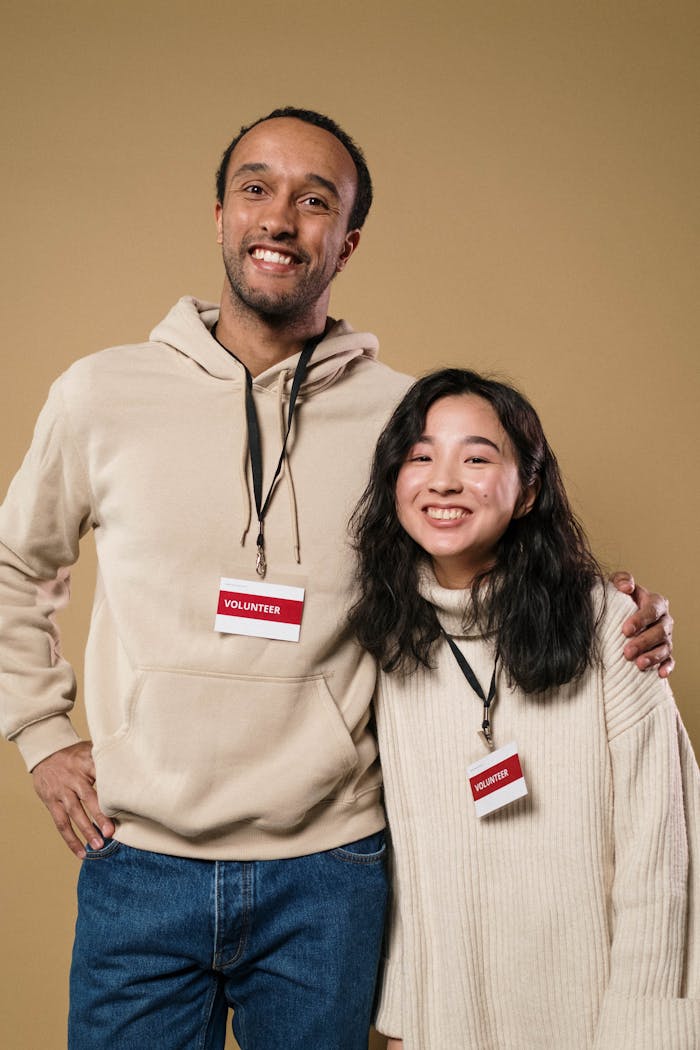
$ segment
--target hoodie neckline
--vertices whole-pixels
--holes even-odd
[[[245,370],[241,363],[221,346],[210,333],[219,316],[219,305],[186,295],[178,301],[163,320],[151,331],[150,340],[168,346],[190,358],[214,378],[245,383]],[[356,331],[343,319],[334,322],[316,348],[300,393],[300,400],[332,384],[353,360],[362,357],[376,359],[378,352],[378,340],[370,333]],[[282,374],[286,386],[291,387],[291,379],[299,359],[299,353],[277,363],[254,378],[253,383],[257,390],[275,390]]]

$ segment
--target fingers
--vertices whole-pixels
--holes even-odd
[[[672,656],[660,663],[658,670],[658,675],[662,678],[668,678],[675,668],[675,661]]]
[[[626,658],[635,662],[638,668],[643,671],[656,666],[660,677],[667,678],[672,672],[675,666],[672,654],[672,646],[673,620],[669,613],[669,602],[661,595],[649,592],[643,587],[635,584],[633,577],[628,572],[617,572],[610,579],[618,589],[630,594],[639,607],[622,625],[622,633],[631,640],[624,647],[623,651]]]
[[[651,625],[664,622],[665,630],[670,641],[672,633],[673,621],[668,614],[669,602],[662,595],[648,592],[643,587],[637,586],[634,597],[639,607],[625,622],[622,629],[626,636],[631,637],[642,632]]]
[[[55,804],[46,804],[49,812],[59,833],[68,847],[78,858],[83,859],[86,855],[83,843],[76,834],[71,819],[71,812],[75,823],[87,840],[93,835],[91,845],[95,848],[100,848],[103,844],[102,839],[98,840],[94,834],[94,830],[88,823],[89,831],[85,831],[85,824],[70,806],[66,806],[62,801]]]
[[[35,790],[48,809],[58,831],[68,847],[77,857],[84,858],[85,850],[79,835],[95,849],[101,848],[104,844],[102,836],[111,837],[115,830],[113,822],[101,811],[94,785],[95,774],[90,742],[81,742],[52,754],[37,765],[32,772]],[[98,825],[102,834],[96,831],[94,824]]]
[[[634,661],[640,670],[646,670],[651,667],[659,667],[667,661],[672,659],[670,644],[666,643],[661,644],[648,650],[641,650],[638,646],[636,642],[626,644],[623,651],[626,658],[631,661]]]
[[[661,677],[668,677],[673,671],[675,664],[672,655],[672,638],[673,618],[666,612],[659,620],[637,634],[624,646],[623,653],[628,660],[634,661],[639,669],[643,671],[656,666]],[[627,627],[630,621],[623,625],[623,631]]]
[[[633,577],[629,572],[623,571],[618,571],[611,575],[610,580],[619,591],[632,595],[635,590],[635,582]]]

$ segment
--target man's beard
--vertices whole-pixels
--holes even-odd
[[[234,252],[230,250],[224,245],[222,252],[224,266],[229,285],[229,293],[234,304],[241,304],[260,316],[271,319],[295,320],[314,306],[325,292],[336,272],[334,266],[330,273],[319,271],[311,272],[307,270],[291,289],[275,294],[252,287],[245,279],[244,268],[247,252],[241,248]],[[280,245],[279,251],[284,253],[284,245]]]

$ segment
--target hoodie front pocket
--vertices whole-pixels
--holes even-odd
[[[302,822],[307,811],[324,800],[338,797],[358,761],[355,746],[322,675],[294,678],[232,676],[163,669],[142,670],[131,702],[128,725],[95,750],[98,788],[103,809],[112,814],[134,814],[157,823],[186,838],[220,833],[245,820],[268,830],[292,828]]]

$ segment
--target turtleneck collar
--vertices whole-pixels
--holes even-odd
[[[426,558],[419,564],[418,591],[435,609],[440,623],[446,632],[454,638],[469,638],[476,639],[484,637],[484,633],[472,626],[465,630],[464,624],[465,614],[469,612],[472,603],[470,588],[462,589],[445,588],[438,583],[431,562]]]

